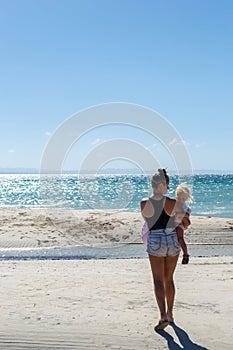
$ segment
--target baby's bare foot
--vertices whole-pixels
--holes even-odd
[[[187,254],[185,254],[183,255],[182,264],[188,264],[189,262],[189,255]]]

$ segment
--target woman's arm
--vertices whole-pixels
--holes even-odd
[[[168,197],[166,197],[164,207],[164,209],[167,214],[167,215],[172,216],[175,214],[176,208],[176,200]]]
[[[143,217],[144,218],[148,217],[152,217],[154,213],[154,209],[152,204],[151,203],[148,199],[143,199],[142,201],[141,199],[140,205],[141,209],[141,213]]]
[[[188,228],[188,225],[189,227],[191,223],[190,218],[190,214],[186,212],[183,217],[182,219],[182,223],[184,227],[184,228]]]
[[[189,227],[191,223],[190,218],[190,213],[188,212],[182,211],[179,209],[180,210],[175,212],[175,213],[177,220],[176,219],[177,223],[181,222],[185,229]]]

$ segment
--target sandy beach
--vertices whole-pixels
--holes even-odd
[[[232,257],[216,258],[194,258],[189,265],[184,266],[179,263],[175,275],[177,290],[175,309],[175,327],[168,326],[165,331],[158,334],[154,332],[153,328],[158,318],[158,313],[154,299],[151,276],[147,259],[84,260],[10,261],[1,261],[1,310],[0,343],[1,349],[161,349],[193,349],[230,350],[232,346],[232,290],[233,286],[232,271]]]
[[[7,349],[115,349],[146,349],[227,350],[232,348],[232,290],[233,286],[232,271],[233,256],[193,258],[188,265],[184,266],[179,261],[175,276],[177,291],[175,306],[175,326],[169,326],[158,335],[153,329],[159,317],[154,297],[151,273],[147,259],[51,260],[1,260],[1,290],[0,349]],[[40,209],[5,209],[0,210],[1,216],[0,247],[45,246],[63,246],[88,242],[96,245],[123,242],[140,242],[142,220],[139,213],[129,213],[119,212],[111,213],[79,211],[74,213],[70,211],[53,213]],[[192,226],[186,232],[187,243],[197,243],[232,244],[232,235],[233,219],[202,217],[192,217]]]
[[[139,212],[134,212],[114,211],[116,212],[79,210],[58,210],[4,208],[0,208],[0,247],[42,247],[59,246],[82,245],[106,246],[121,243],[141,243],[141,231],[143,220]],[[185,232],[186,241],[191,244],[195,243],[212,244],[233,244],[233,219],[201,216],[191,216],[191,226]]]

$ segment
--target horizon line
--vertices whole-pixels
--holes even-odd
[[[133,174],[144,175],[142,174],[149,175],[154,173],[154,169],[143,171],[138,170],[140,169],[130,168],[108,168],[97,173],[95,170],[81,170],[65,169],[61,172],[52,170],[47,170],[42,172],[39,168],[17,167],[16,168],[0,167],[0,174],[10,175],[13,174],[40,174],[44,175],[49,174],[89,174],[91,175],[96,174],[100,175],[101,174]],[[233,174],[233,170],[205,169],[193,169],[192,172],[194,174]],[[172,169],[168,171],[171,174],[178,174],[177,170]],[[183,170],[183,175],[191,175],[190,170],[188,171]]]

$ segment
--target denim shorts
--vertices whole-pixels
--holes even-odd
[[[180,252],[180,245],[178,241],[177,234],[171,229],[160,229],[156,230],[151,230],[149,233],[147,245],[147,253],[154,256],[160,256],[158,257],[169,256],[175,256],[179,254]]]

